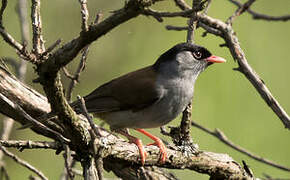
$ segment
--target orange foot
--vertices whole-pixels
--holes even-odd
[[[146,153],[144,149],[144,147],[141,140],[129,134],[129,131],[126,129],[121,129],[119,130],[114,130],[117,132],[123,135],[128,138],[128,140],[132,143],[136,144],[138,148],[141,160],[142,167],[143,165],[144,167],[146,157]]]
[[[135,129],[138,131],[147,136],[153,140],[154,140],[154,143],[148,145],[155,145],[159,147],[160,151],[161,158],[160,159],[160,163],[163,163],[161,164],[165,163],[167,156],[166,147],[162,141],[163,140],[161,140],[157,137],[153,135],[142,129]],[[139,148],[140,154],[141,152]]]
[[[144,166],[146,157],[146,153],[144,149],[144,147],[141,140],[137,138],[130,138],[130,142],[136,144],[139,150],[140,158],[141,158],[141,162],[142,166]]]

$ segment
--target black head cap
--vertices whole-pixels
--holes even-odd
[[[200,60],[205,59],[211,56],[211,53],[205,48],[201,46],[195,44],[189,43],[179,43],[161,55],[157,60],[153,66],[156,68],[158,68],[161,63],[168,61],[173,60],[178,53],[184,51],[189,51],[193,53],[193,55],[197,54],[198,53],[201,55],[197,57],[195,57],[195,59]]]

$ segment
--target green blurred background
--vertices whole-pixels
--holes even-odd
[[[289,131],[284,128],[281,122],[263,100],[246,78],[241,73],[231,70],[237,66],[227,48],[218,47],[224,40],[212,35],[201,37],[203,30],[198,28],[195,35],[197,44],[205,46],[213,53],[227,59],[228,63],[213,65],[202,74],[196,83],[192,117],[197,122],[211,129],[218,128],[224,132],[232,141],[254,153],[289,167],[290,163],[290,148]],[[152,17],[139,16],[120,26],[104,36],[90,46],[86,70],[82,75],[80,81],[74,92],[74,100],[76,95],[85,95],[101,84],[130,71],[152,64],[162,53],[177,43],[185,41],[187,32],[166,31],[164,25],[186,25],[186,20],[182,18],[165,19],[164,23],[159,23]],[[290,74],[289,70],[290,62],[289,54],[290,26],[289,22],[270,22],[258,20],[254,20],[246,13],[235,20],[234,27],[249,63],[261,77],[273,94],[289,114],[290,112],[290,84],[289,80]],[[47,47],[61,37],[63,43],[67,42],[80,33],[80,10],[78,1],[58,0],[42,1],[43,32]],[[228,154],[240,163],[244,159],[257,177],[262,177],[263,172],[273,177],[290,178],[289,172],[282,171],[258,162],[229,148],[218,140],[193,127],[192,135],[202,150]],[[63,159],[61,155],[55,155],[54,151],[48,150],[25,150],[22,154],[10,148],[10,150],[40,169],[51,179],[58,179],[63,168]],[[290,1],[280,0],[276,1],[258,1],[251,8],[259,12],[274,15],[289,14]],[[110,11],[120,8],[124,5],[124,1],[115,0],[107,1],[95,1],[88,1],[90,13],[90,21],[94,19],[96,13],[101,12],[107,17]],[[4,24],[7,29],[16,39],[20,40],[19,22],[15,10],[16,1],[9,1],[4,17]],[[213,1],[208,14],[225,21],[237,8],[226,0]],[[11,179],[22,179],[27,177],[32,173],[5,157],[5,161]],[[28,130],[17,131],[18,123],[12,133],[11,139],[22,140],[45,140],[47,139],[36,135]],[[187,170],[171,170],[181,179],[208,179],[208,175],[203,175]],[[17,58],[16,52],[1,39],[0,44],[0,56]],[[43,92],[39,84],[33,84],[31,80],[37,77],[31,65],[29,65],[26,82],[39,91]],[[177,11],[173,1],[163,1],[154,6],[156,9]],[[72,71],[76,68],[79,57],[67,67]],[[159,129],[152,129],[151,132],[163,138],[168,139],[159,133]],[[170,125],[176,125],[180,122],[179,118],[173,121]],[[114,177],[114,174],[106,173],[105,177]],[[64,82],[66,87],[68,81],[64,78]],[[149,142],[149,140],[142,136],[145,142]]]

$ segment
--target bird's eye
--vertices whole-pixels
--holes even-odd
[[[193,52],[193,54],[194,58],[199,60],[200,58],[201,60],[202,54],[200,51],[195,51],[197,52]]]

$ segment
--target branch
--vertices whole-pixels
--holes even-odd
[[[252,15],[253,19],[259,20],[276,21],[286,21],[290,20],[290,15],[278,16],[272,16],[264,14],[258,13],[254,11],[249,8],[246,10]],[[235,0],[228,0],[232,3],[241,8],[243,5],[243,4]]]
[[[178,150],[170,149],[166,150],[169,158],[167,158],[165,164],[158,163],[159,149],[154,146],[146,146],[145,150],[147,154],[145,166],[148,165],[152,166],[153,165],[160,167],[168,168],[173,169],[188,169],[196,171],[200,173],[208,174],[214,179],[218,177],[221,179],[251,179],[246,175],[244,175],[244,170],[231,158],[227,155],[208,152],[202,152],[197,155],[190,152],[191,151],[182,152],[176,147],[174,148]],[[119,166],[124,166],[125,167],[132,163],[140,164],[139,155],[138,150],[134,144],[128,143],[122,140],[112,139],[114,137],[108,134],[107,135],[103,135],[107,138],[102,138],[95,142],[98,146],[102,146],[103,150],[104,162],[109,161],[113,161],[118,162]]]
[[[4,40],[11,46],[17,50],[19,51],[17,52],[21,52],[23,48],[23,46],[19,43],[6,31],[4,26],[3,23],[3,14],[7,6],[7,0],[2,0],[2,5],[0,11],[0,32]]]
[[[62,148],[62,145],[60,143],[56,142],[38,141],[29,141],[31,140],[26,141],[16,140],[0,140],[0,145],[6,147],[13,147],[21,150],[21,151],[25,149],[53,149],[58,150]]]
[[[243,13],[248,9],[250,8],[250,6],[257,0],[248,0],[248,1],[243,4],[243,5],[238,8],[232,16],[230,16],[226,22],[226,23],[231,25],[236,17],[241,15]]]
[[[69,84],[68,89],[66,95],[66,99],[69,101],[71,101],[71,98],[73,89],[79,80],[80,75],[83,70],[85,69],[87,56],[89,51],[89,47],[87,45],[83,51],[79,64],[76,71],[75,71],[74,75],[70,78],[71,80]],[[65,73],[65,68],[63,68],[63,69]],[[65,75],[68,77],[68,74]]]
[[[214,131],[209,130],[208,128],[204,127],[197,123],[193,121],[192,122],[192,126],[196,127],[209,134],[217,138],[225,144],[234,149],[258,161],[266,164],[279,169],[286,171],[290,171],[290,168],[283,166],[271,161],[259,156],[255,155],[247,150],[237,145],[236,145],[228,139],[224,133],[218,129],[217,129]]]
[[[33,52],[38,56],[45,51],[44,42],[42,34],[42,24],[40,12],[40,0],[32,0],[31,15],[32,22],[33,38]]]
[[[245,76],[252,84],[256,89],[263,99],[267,104],[280,119],[284,125],[286,129],[290,129],[290,118],[288,115],[272,94],[265,84],[264,82],[252,68],[248,63],[243,51],[241,47],[240,46],[239,41],[232,27],[217,19],[212,18],[208,16],[200,14],[199,16],[199,20],[203,23],[209,26],[222,32],[222,36],[226,42],[233,57],[238,62],[239,66],[239,72],[243,73]]]
[[[87,31],[88,29],[88,24],[89,12],[87,6],[87,0],[79,0],[80,5],[81,3],[81,8],[82,22],[82,26],[81,26],[83,31]]]
[[[21,159],[12,153],[6,150],[4,147],[0,146],[0,148],[6,156],[7,156],[13,159],[16,163],[21,165],[26,168],[38,175],[42,180],[48,180],[48,179],[42,172],[31,165],[27,162]]]

